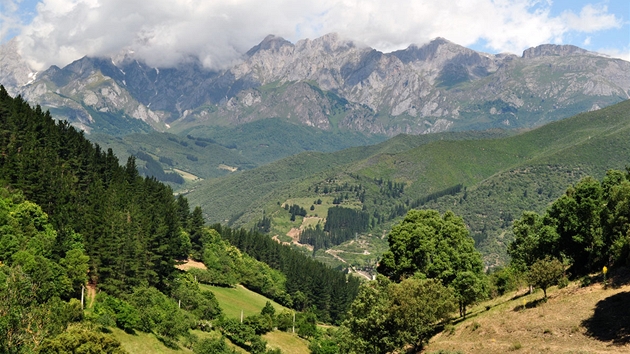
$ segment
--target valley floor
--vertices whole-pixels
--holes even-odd
[[[525,289],[482,304],[473,309],[467,319],[455,324],[454,330],[446,330],[433,338],[423,353],[433,353],[441,351],[471,354],[512,352],[517,353],[630,353],[630,282],[625,282],[618,286],[605,288],[601,283],[582,288],[578,283],[572,283],[564,289],[548,289],[548,302],[541,301],[543,294],[540,290],[528,296]]]

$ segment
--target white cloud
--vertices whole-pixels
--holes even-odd
[[[19,4],[20,0],[0,0],[0,40],[6,37],[11,32],[19,29],[20,25],[19,17],[15,14],[19,8]]]
[[[602,48],[597,50],[597,52],[605,54],[611,57],[616,58],[622,59],[630,62],[630,48],[626,47],[621,49],[617,48]]]
[[[579,15],[569,11],[562,14],[561,16],[565,23],[568,29],[587,33],[614,28],[621,28],[622,24],[622,20],[618,18],[613,14],[609,14],[606,5],[595,6],[588,4],[582,8]]]
[[[21,34],[22,52],[37,68],[44,68],[51,64],[64,65],[85,55],[96,56],[112,56],[124,49],[132,49],[137,57],[154,66],[170,66],[190,56],[197,56],[207,67],[220,68],[229,65],[268,34],[275,34],[293,41],[304,38],[314,38],[330,32],[338,32],[342,37],[350,38],[384,51],[389,51],[406,47],[410,44],[423,44],[439,35],[461,45],[471,45],[481,40],[485,41],[490,51],[519,53],[526,48],[544,43],[562,43],[564,35],[570,31],[592,32],[616,26],[622,21],[607,11],[606,7],[585,6],[579,15],[569,12],[554,17],[550,15],[550,2],[541,0],[471,0],[453,1],[431,0],[334,0],[309,1],[287,0],[147,0],[43,0],[37,7],[38,13],[31,24],[25,27]]]

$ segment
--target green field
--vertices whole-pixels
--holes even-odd
[[[277,312],[285,311],[290,311],[289,309],[261,295],[247,289],[240,285],[234,288],[228,288],[212,286],[200,284],[201,289],[212,291],[217,299],[221,308],[226,316],[232,318],[240,318],[241,312],[242,310],[244,316],[248,316],[261,313],[260,312],[268,300],[271,302]]]
[[[155,335],[138,331],[134,334],[129,334],[118,328],[112,328],[112,333],[115,338],[120,341],[124,349],[131,354],[164,354],[187,353],[192,353],[192,351],[180,346],[180,349],[172,349],[165,346]]]

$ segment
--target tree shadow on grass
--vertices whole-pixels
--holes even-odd
[[[535,308],[542,304],[546,303],[548,299],[549,298],[540,298],[524,303],[526,304],[514,306],[513,310],[514,312],[518,312],[524,310],[524,309]]]
[[[625,285],[630,284],[630,270],[626,267],[620,267],[612,270],[610,276],[609,285],[615,288],[619,288]]]
[[[630,292],[623,292],[611,296],[598,302],[596,305],[593,316],[581,322],[586,329],[586,335],[595,339],[606,342],[611,341],[616,345],[624,345],[630,343]]]

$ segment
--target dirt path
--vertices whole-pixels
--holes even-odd
[[[329,249],[325,251],[326,253],[332,256],[336,259],[346,264],[347,264],[347,261],[337,255],[337,253],[343,253],[344,251]],[[368,280],[372,280],[371,276],[367,273],[362,271],[358,271],[355,267],[351,266],[349,268],[350,271],[359,275],[367,279]]]
[[[93,284],[88,284],[86,288],[87,292],[87,298],[86,305],[87,308],[91,308],[93,305],[95,300],[96,292],[96,286]]]
[[[301,229],[299,228],[291,228],[291,229],[286,235],[292,238],[292,242],[291,243],[300,247],[304,247],[310,250],[311,251],[313,251],[313,246],[307,244],[303,244],[299,242],[299,238],[301,233]]]
[[[337,255],[337,252],[344,252],[342,251],[337,251],[330,249],[329,249],[325,251],[327,252],[326,253],[331,255],[338,260],[344,263],[348,263],[345,260]]]
[[[301,232],[299,228],[291,228],[290,230],[286,235],[292,238],[294,241],[299,239],[300,234]]]

